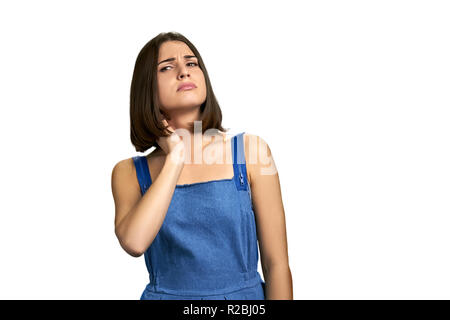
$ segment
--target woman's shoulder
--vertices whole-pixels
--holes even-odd
[[[111,174],[111,181],[113,192],[114,194],[125,193],[123,185],[128,187],[132,185],[135,190],[139,191],[139,185],[136,179],[136,171],[133,159],[133,157],[120,160],[114,165]]]
[[[258,139],[259,137],[257,134],[248,132],[243,130],[230,130],[224,133],[225,138],[227,141],[240,134],[242,134],[245,141],[248,141],[250,139]]]
[[[255,133],[245,132],[243,136],[244,148],[245,155],[247,167],[251,173],[261,166],[265,166],[272,161],[272,154],[268,144],[263,137]]]
[[[156,150],[151,152],[146,155],[134,155],[124,159],[120,160],[114,165],[113,170],[113,171],[118,172],[124,172],[129,174],[133,174],[136,170],[135,165],[135,159],[140,157],[144,157],[148,159],[157,155]]]
[[[253,150],[257,150],[257,148],[258,144],[265,145],[267,145],[267,142],[259,135],[255,133],[241,130],[239,131],[227,132],[227,139],[230,139],[242,133],[243,135],[243,140],[245,148],[246,154],[250,151]]]

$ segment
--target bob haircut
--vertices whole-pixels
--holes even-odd
[[[179,33],[175,32],[165,32],[158,35],[152,39],[142,48],[137,57],[132,78],[130,94],[130,117],[131,141],[134,146],[136,151],[143,152],[154,146],[160,150],[160,146],[156,143],[158,138],[164,136],[170,136],[170,131],[162,124],[163,117],[170,121],[169,116],[163,113],[158,102],[157,71],[157,64],[160,46],[167,41],[182,41],[190,48],[198,60],[199,66],[204,75],[206,86],[206,101],[201,105],[200,112],[200,119],[202,126],[202,134],[209,129],[216,129],[225,132],[226,130],[222,126],[222,113],[217,100],[214,94],[208,74],[200,53],[189,40]],[[191,130],[194,128],[193,122],[190,126]]]

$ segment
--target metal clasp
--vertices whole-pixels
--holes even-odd
[[[239,176],[240,178],[240,182],[242,186],[244,183],[242,172],[241,171]]]

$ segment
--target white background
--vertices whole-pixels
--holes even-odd
[[[450,75],[450,9],[447,1],[392,1],[226,1],[10,1],[0,3],[0,127],[1,141],[0,192],[0,299],[138,299],[149,279],[143,256],[134,259],[121,248],[114,234],[114,205],[111,189],[111,170],[118,161],[137,155],[129,138],[129,92],[135,60],[140,49],[160,32],[178,31],[192,41],[203,57],[223,113],[223,127],[258,135],[270,145],[279,173],[287,224],[289,256],[295,299],[450,299],[450,215]]]

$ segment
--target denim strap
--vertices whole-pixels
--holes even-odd
[[[246,165],[245,156],[244,143],[243,136],[245,132],[241,132],[232,138],[232,152],[233,160],[234,178],[237,190],[244,190],[248,191],[248,186]]]
[[[136,168],[136,172],[141,191],[141,195],[144,195],[147,190],[150,186],[152,182],[149,170],[147,161],[146,156],[134,156],[133,159]]]

